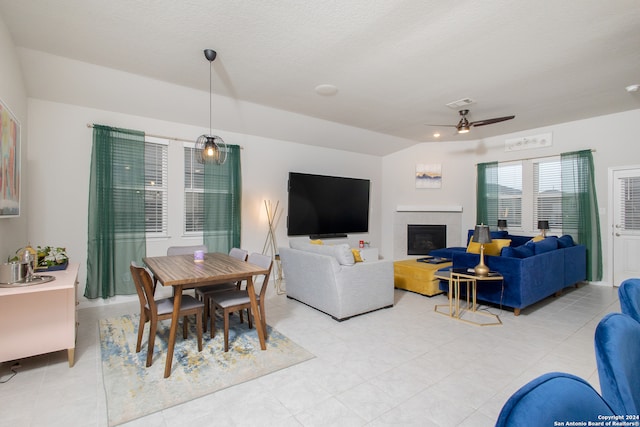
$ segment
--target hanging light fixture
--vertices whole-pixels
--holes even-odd
[[[212,64],[218,54],[213,49],[205,49],[204,52],[205,57],[210,63],[210,73],[209,81],[210,85],[209,90],[209,134],[204,134],[199,136],[196,141],[196,148],[200,154],[197,158],[200,163],[207,163],[224,164],[227,158],[227,148],[226,144],[222,138],[212,134]]]

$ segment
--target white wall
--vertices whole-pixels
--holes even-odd
[[[32,187],[29,196],[30,209],[28,213],[29,237],[34,244],[66,247],[71,259],[81,263],[79,295],[83,293],[86,279],[87,213],[92,131],[86,123],[94,123],[140,130],[153,134],[183,138],[195,138],[206,130],[182,124],[90,108],[35,99],[29,99],[31,147],[29,154]],[[242,211],[242,247],[250,251],[262,252],[268,229],[263,200],[278,201],[283,214],[277,228],[278,245],[287,245],[286,226],[287,193],[286,186],[289,171],[295,171],[371,179],[371,210],[370,233],[348,236],[354,247],[359,239],[370,240],[374,246],[380,239],[382,184],[381,157],[365,155],[230,132],[216,131],[227,143],[242,145],[242,174],[243,188]],[[173,229],[170,239],[149,241],[148,256],[165,255],[167,246],[194,243],[182,240],[180,232]],[[85,299],[81,297],[82,305],[91,305]]]
[[[28,175],[29,169],[25,160],[28,149],[27,114],[27,99],[26,92],[17,55],[3,18],[0,16],[0,67],[0,98],[16,117],[21,126],[21,216],[14,218],[0,218],[0,262],[5,262],[9,256],[14,254],[17,249],[24,247],[27,243],[27,220],[24,212],[28,211],[27,196],[29,191],[28,184]]]
[[[490,161],[505,161],[541,157],[585,149],[594,149],[595,180],[600,214],[604,262],[604,281],[608,280],[610,273],[606,256],[611,233],[607,209],[610,192],[608,185],[608,171],[610,167],[640,164],[640,143],[637,125],[640,121],[640,109],[552,126],[470,142],[445,142],[420,144],[385,157],[383,161],[383,204],[384,210],[382,222],[383,248],[393,248],[392,241],[393,219],[397,205],[463,205],[462,235],[459,242],[450,242],[451,246],[459,245],[466,234],[466,230],[474,226],[476,214],[475,194],[476,178],[475,164]],[[442,163],[443,184],[441,189],[415,189],[414,180],[415,166],[419,163]],[[505,152],[504,147],[505,139],[537,135],[549,132],[553,133],[553,146],[545,148]]]

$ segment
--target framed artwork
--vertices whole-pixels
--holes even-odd
[[[441,164],[416,164],[415,183],[415,188],[441,188],[442,183],[442,179]]]
[[[0,218],[13,217],[19,216],[20,211],[20,125],[13,114],[1,99],[0,101]]]

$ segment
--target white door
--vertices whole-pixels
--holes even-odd
[[[613,264],[613,285],[618,286],[627,278],[636,277],[640,278],[640,168],[622,169],[613,171],[612,180],[613,186],[612,190],[613,204],[612,229],[613,249],[612,258]]]

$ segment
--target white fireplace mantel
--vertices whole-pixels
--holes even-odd
[[[462,205],[398,205],[396,209],[397,212],[462,212]]]

